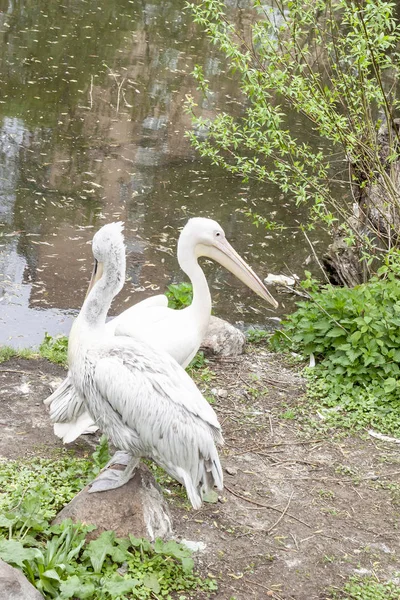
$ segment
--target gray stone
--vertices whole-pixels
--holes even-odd
[[[238,329],[229,323],[217,317],[211,316],[209,326],[205,337],[201,345],[201,348],[214,354],[225,356],[236,356],[243,353],[245,344],[245,335]]]
[[[0,600],[43,600],[43,597],[37,589],[33,587],[23,574],[21,571],[0,560]]]
[[[171,519],[168,507],[160,489],[149,469],[145,465],[140,464],[129,482],[119,488],[101,492],[89,493],[89,486],[85,487],[75,498],[58,513],[53,523],[59,523],[65,519],[70,518],[75,522],[82,522],[96,526],[95,530],[88,535],[86,539],[93,539],[97,537],[104,531],[113,530],[117,537],[125,537],[131,534],[137,537],[143,537],[153,540],[158,537],[162,538],[171,537],[172,533]]]
[[[229,466],[225,469],[228,474],[232,476],[236,476],[238,471],[237,470],[235,467],[229,467]]]

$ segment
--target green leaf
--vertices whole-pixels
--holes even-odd
[[[14,515],[12,515],[8,516],[0,514],[0,527],[2,527],[8,529],[19,519]]]
[[[362,335],[360,330],[356,330],[349,338],[352,343],[355,343],[359,341]]]
[[[95,573],[100,573],[103,567],[104,562],[107,555],[111,555],[115,549],[114,540],[115,542],[115,534],[111,531],[105,531],[97,539],[90,542],[85,553],[89,558]]]
[[[194,567],[194,562],[192,558],[186,557],[184,558],[182,558],[181,562],[184,572],[187,573],[187,574],[192,572]]]
[[[65,581],[61,583],[60,590],[61,593],[60,598],[62,600],[67,600],[74,597],[82,599],[87,599],[92,598],[95,591],[95,587],[93,583],[85,583],[76,575],[74,575]]]
[[[152,573],[153,574],[146,574],[143,579],[143,585],[150,589],[150,590],[156,594],[160,593],[160,585],[158,579],[156,575]]]
[[[202,498],[204,502],[208,503],[212,503],[214,504],[218,502],[218,493],[213,490],[210,490],[208,493],[204,494]]]
[[[165,554],[173,557],[179,559],[186,557],[191,557],[192,553],[190,549],[181,544],[179,544],[175,541],[171,540],[167,542],[163,542],[161,539],[157,539],[154,544],[154,552],[161,554]]]
[[[29,561],[34,559],[37,555],[39,551],[34,548],[25,548],[21,542],[11,539],[9,540],[0,540],[0,558],[6,562],[15,565],[19,567],[23,567],[25,561]]]
[[[55,569],[48,569],[42,573],[42,577],[43,577],[60,582],[61,580],[59,575]]]
[[[343,328],[339,327],[334,327],[326,333],[327,338],[328,337],[332,337],[333,338],[346,335],[347,333]]]
[[[106,581],[103,586],[103,589],[109,593],[113,597],[119,595],[126,594],[134,590],[135,587],[140,583],[139,580],[130,578],[125,579],[118,575],[114,575],[112,579]]]
[[[389,378],[384,381],[384,389],[385,393],[390,393],[397,387],[397,383],[396,379],[392,378]]]

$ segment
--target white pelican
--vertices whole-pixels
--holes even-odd
[[[258,277],[227,241],[223,229],[216,221],[205,218],[191,218],[183,229],[178,240],[177,256],[180,267],[189,278],[193,287],[193,300],[191,305],[181,310],[168,309],[168,298],[163,294],[152,297],[134,305],[106,324],[107,335],[127,335],[143,341],[155,348],[165,350],[184,367],[188,365],[197,352],[208,328],[212,305],[210,291],[203,271],[198,263],[198,257],[207,257],[215,260],[235,275],[252,290],[276,308],[278,304]],[[76,393],[68,376],[61,385],[44,403],[50,404],[50,417],[55,424],[54,431],[66,443],[72,442],[84,432],[93,427],[93,423],[83,406],[83,402]],[[95,276],[95,282],[102,276],[100,267]]]
[[[220,425],[213,409],[203,397],[184,369],[168,354],[127,336],[114,336],[107,333],[105,325],[107,313],[114,297],[122,289],[125,279],[125,251],[121,222],[103,226],[95,235],[92,248],[95,261],[95,267],[90,288],[81,310],[73,325],[69,339],[68,356],[71,380],[93,420],[117,447],[130,453],[131,458],[124,472],[106,469],[92,486],[91,492],[119,487],[129,480],[141,457],[151,458],[184,486],[194,509],[202,505],[202,496],[215,486],[221,490],[223,486],[223,476],[216,445],[223,443]]]

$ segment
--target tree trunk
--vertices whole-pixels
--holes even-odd
[[[384,167],[393,188],[399,191],[397,201],[388,198],[387,185],[381,174],[373,183],[363,186],[365,178],[355,164],[350,165],[354,176],[353,187],[354,196],[353,213],[351,220],[351,227],[362,235],[368,235],[374,242],[378,249],[386,250],[398,242],[398,238],[400,234],[400,160],[389,165],[388,158],[391,149],[399,150],[398,138],[400,129],[400,119],[394,119],[392,126],[392,136],[395,142],[390,143],[387,124],[382,125],[378,131],[377,144],[379,158]],[[350,248],[345,241],[346,235],[339,231],[323,257],[323,263],[330,281],[334,284],[352,287],[367,280],[369,275],[360,260],[361,255],[357,247]]]

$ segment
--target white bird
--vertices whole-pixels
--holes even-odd
[[[252,290],[276,308],[278,304],[258,277],[227,241],[223,229],[216,221],[205,218],[191,218],[184,227],[179,238],[177,252],[178,263],[190,280],[193,288],[193,300],[191,305],[181,310],[168,309],[168,298],[163,294],[151,297],[131,307],[106,324],[107,335],[127,335],[143,341],[155,348],[165,350],[184,367],[188,365],[197,352],[208,328],[212,302],[209,288],[203,271],[198,263],[198,257],[207,257],[215,260],[235,275]],[[84,432],[93,428],[93,423],[83,407],[83,401],[75,392],[68,376],[61,385],[44,403],[50,404],[50,417],[55,424],[54,431],[66,443],[72,442]],[[101,267],[95,275],[95,281],[101,277]]]
[[[92,486],[91,492],[119,487],[129,480],[141,457],[151,458],[184,486],[194,509],[201,506],[203,493],[208,493],[215,485],[220,491],[223,486],[223,476],[216,445],[223,443],[220,424],[215,413],[183,368],[168,354],[127,336],[114,336],[107,333],[105,325],[107,313],[114,297],[122,289],[125,279],[125,251],[121,223],[112,223],[101,228],[94,236],[92,249],[95,260],[95,267],[89,292],[71,330],[68,349],[68,358],[71,380],[91,417],[116,447],[130,453],[131,458],[124,472],[106,469]]]

